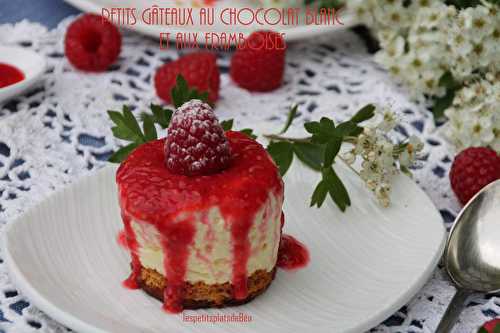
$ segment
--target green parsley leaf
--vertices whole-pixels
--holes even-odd
[[[324,117],[318,122],[309,122],[304,125],[307,131],[313,134],[312,139],[312,143],[318,143],[323,144],[327,142],[336,135],[335,130],[335,126],[334,121],[328,118]]]
[[[146,117],[143,122],[143,127],[145,140],[148,141],[152,141],[157,139],[158,138],[156,129],[152,117]]]
[[[120,149],[112,155],[109,157],[108,161],[112,163],[121,163],[133,150],[139,146],[140,145],[134,142]]]
[[[177,108],[181,106],[185,103],[191,100],[196,99],[209,103],[208,96],[209,98],[209,92],[201,92],[194,88],[190,89],[187,82],[183,76],[179,74],[176,79],[176,85],[171,91],[172,100],[175,107]]]
[[[224,131],[228,131],[232,129],[233,127],[234,120],[233,119],[229,119],[221,122],[220,124]]]
[[[356,124],[363,122],[370,119],[374,117],[375,113],[375,106],[372,104],[368,104],[362,108],[352,117],[350,121]]]
[[[320,181],[315,189],[311,198],[311,201],[310,206],[313,207],[316,205],[319,209],[321,207],[325,200],[328,193],[328,186],[326,182],[322,180],[323,181]]]
[[[477,333],[489,333],[484,327],[482,327],[480,328],[479,329]]]
[[[342,138],[346,136],[357,136],[362,133],[363,129],[363,128],[359,126],[354,122],[351,120],[342,123],[338,125],[335,132],[336,132],[337,136],[342,137]]]
[[[323,173],[323,179],[326,183],[328,187],[328,191],[332,199],[343,213],[350,204],[351,206],[351,202],[347,191],[344,185],[332,167],[327,167],[329,168],[323,169],[322,175]]]
[[[342,138],[338,137],[332,137],[328,142],[326,145],[326,149],[325,150],[323,167],[330,167],[333,163],[335,158],[340,150],[342,142]]]
[[[493,330],[493,333],[500,333],[500,324],[496,324],[496,325]]]
[[[284,176],[288,170],[292,162],[293,158],[293,148],[290,142],[283,141],[281,142],[272,142],[268,145],[267,149],[269,153],[277,165],[279,169],[281,176]]]
[[[304,125],[304,127],[308,133],[313,134],[319,133],[321,128],[321,127],[320,123],[316,121],[311,121],[313,122],[306,122]]]
[[[133,114],[130,110],[128,106],[124,105],[122,110],[123,114],[123,120],[128,129],[138,137],[142,139],[143,143],[145,139],[145,138],[137,121]]]
[[[255,140],[257,137],[257,136],[253,134],[253,129],[247,128],[241,130],[238,132],[240,132]]]
[[[173,114],[173,110],[163,108],[160,106],[152,103],[150,107],[153,114],[154,118],[153,117],[154,122],[158,124],[164,129],[168,128],[171,118]]]
[[[312,143],[307,143],[297,142],[293,144],[293,149],[295,154],[301,161],[314,170],[321,171],[322,165],[324,158],[325,151],[325,147],[326,146]]]
[[[294,105],[290,110],[287,117],[287,120],[284,127],[279,133],[279,134],[283,134],[288,130],[296,116],[298,112],[298,105]]]
[[[111,129],[113,134],[116,138],[128,141],[132,141],[141,140],[135,134],[126,127],[124,126],[122,127],[116,126]]]

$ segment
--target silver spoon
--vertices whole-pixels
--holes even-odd
[[[447,309],[435,333],[447,333],[451,331],[465,305],[465,301],[474,292],[491,293],[500,292],[500,179],[487,186],[472,199],[464,208],[457,217],[449,235],[444,256],[446,270],[450,278],[457,287],[457,291]]]

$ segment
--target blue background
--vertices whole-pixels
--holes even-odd
[[[62,0],[0,0],[0,24],[7,23],[15,23],[27,18],[31,21],[41,23],[49,28],[55,27],[65,17],[79,13],[80,11],[67,4]]]

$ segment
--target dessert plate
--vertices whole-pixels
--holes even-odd
[[[2,239],[4,258],[16,285],[31,302],[52,317],[78,332],[146,332],[299,332],[361,332],[379,324],[406,303],[427,281],[439,260],[445,244],[445,232],[440,215],[424,192],[411,179],[401,175],[395,181],[392,207],[385,209],[380,207],[354,174],[339,164],[335,167],[351,193],[353,206],[342,214],[328,198],[321,209],[309,207],[310,194],[318,180],[318,174],[299,163],[294,164],[285,178],[285,231],[307,244],[312,259],[306,268],[294,272],[278,271],[275,280],[266,293],[245,305],[220,309],[188,311],[178,315],[167,314],[161,310],[161,303],[139,290],[126,290],[121,283],[130,273],[129,256],[115,241],[121,226],[115,181],[116,167],[106,167],[51,196],[8,225]],[[243,313],[250,322],[190,322],[187,315],[215,315],[212,318]]]
[[[46,67],[46,60],[38,54],[20,47],[0,46],[0,63],[4,63],[18,68],[24,74],[24,79],[14,84],[1,88],[0,89],[0,103],[4,102],[9,99],[21,93],[30,87],[39,80],[41,76],[44,72]]]
[[[162,7],[176,7],[175,2],[163,4],[153,0],[120,0],[119,8],[137,8],[137,22],[133,25],[126,25],[125,27],[156,38],[160,38],[160,33],[170,33],[169,38],[175,40],[176,33],[198,33],[198,43],[205,44],[205,38],[203,37],[206,32],[223,33],[242,33],[246,36],[257,30],[270,29],[285,33],[285,40],[290,41],[304,39],[350,27],[355,23],[352,15],[344,10],[339,11],[338,24],[307,25],[303,24],[287,25],[283,24],[273,25],[259,25],[255,24],[243,25],[227,25],[222,23],[220,19],[215,19],[213,25],[196,26],[197,13],[195,8],[193,12],[194,25],[163,25],[146,25],[140,18],[143,9],[148,8],[156,4]],[[68,3],[85,12],[102,13],[102,8],[112,8],[118,6],[116,1],[110,0],[64,0]],[[258,8],[255,0],[242,0],[238,1],[230,0],[218,0],[215,5],[216,10],[229,7],[244,8]],[[189,0],[184,0],[184,2],[189,2]],[[244,13],[241,18],[245,17]]]

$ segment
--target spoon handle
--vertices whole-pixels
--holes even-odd
[[[463,289],[458,289],[456,293],[452,299],[449,305],[435,332],[436,333],[449,333],[452,329],[458,319],[459,316],[465,306],[465,302],[470,295],[471,295],[471,291]]]

